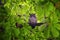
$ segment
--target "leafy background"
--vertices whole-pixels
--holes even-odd
[[[1,0],[0,2],[0,40],[60,40],[60,1],[58,0]],[[31,13],[35,13],[37,17],[37,20],[38,24],[40,22],[47,22],[45,24],[41,26],[37,26],[33,29],[32,30],[31,25],[30,27],[28,23],[29,19],[28,21],[29,17],[29,14],[33,14]],[[17,28],[15,24],[17,22],[23,25],[23,28]],[[2,26],[4,28],[1,29]],[[19,14],[20,16],[21,17],[18,16]]]

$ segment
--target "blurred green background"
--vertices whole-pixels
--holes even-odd
[[[60,0],[0,0],[0,40],[60,40]],[[36,14],[38,24],[40,22],[46,22],[46,24],[40,26],[36,26],[33,30],[30,25],[29,27],[28,20],[29,22],[29,16],[31,15],[28,15],[33,13]],[[17,28],[15,24],[16,22],[23,25],[23,28]],[[19,15],[21,16],[18,16]]]

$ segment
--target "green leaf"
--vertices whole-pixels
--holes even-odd
[[[58,31],[59,29],[60,31],[60,24],[56,24],[54,25]]]
[[[46,38],[49,38],[50,36],[50,27],[48,27],[44,30],[44,34]]]
[[[52,26],[51,29],[51,30],[53,37],[58,37],[59,36],[59,32],[56,28]]]
[[[17,29],[15,29],[13,30],[14,36],[18,37],[18,36],[20,33],[21,32]]]

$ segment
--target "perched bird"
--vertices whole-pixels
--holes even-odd
[[[29,20],[28,24],[33,28],[35,28],[35,26],[39,26],[45,23],[37,23],[36,15],[34,14],[30,14]]]

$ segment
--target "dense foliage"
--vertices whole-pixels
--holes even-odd
[[[60,1],[58,0],[0,0],[0,40],[60,40]],[[35,14],[37,18],[37,22],[39,23],[41,22],[46,23],[40,26],[36,26],[33,30],[31,27],[28,23],[29,22],[29,18],[30,14],[34,13]],[[17,28],[16,23],[19,23],[17,24],[18,26]],[[24,27],[19,27],[22,26]]]

